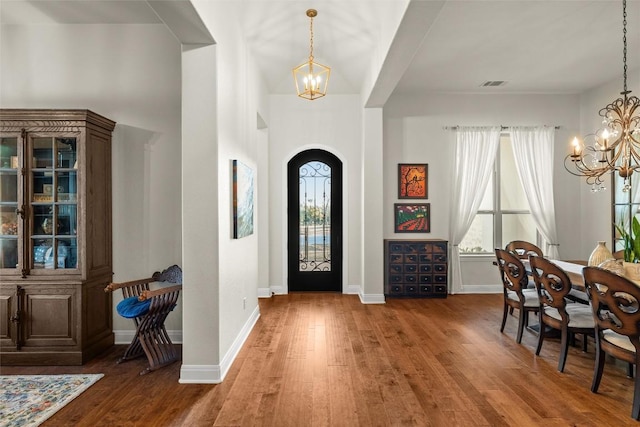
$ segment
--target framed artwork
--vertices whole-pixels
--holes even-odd
[[[399,233],[405,232],[426,233],[430,232],[430,203],[396,203],[394,206],[394,232]]]
[[[253,170],[248,166],[237,160],[233,160],[233,238],[238,239],[253,234],[253,218],[254,208],[253,204],[254,196],[254,187]]]
[[[428,198],[427,194],[428,182],[428,164],[398,164],[398,199],[424,199]]]

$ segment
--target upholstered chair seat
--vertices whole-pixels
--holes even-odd
[[[527,288],[528,289],[522,289],[522,294],[524,297],[524,307],[539,307],[539,302],[537,293],[535,289],[531,289]],[[508,290],[507,295],[508,299],[516,302],[520,300],[516,292]]]
[[[594,321],[591,306],[576,303],[566,304],[565,310],[569,320],[567,324],[569,328],[594,328]],[[544,314],[559,321],[563,320],[560,313],[555,307],[544,307]]]
[[[602,331],[602,339],[616,346],[624,349],[630,352],[635,353],[635,348],[629,338],[629,337],[618,333],[610,329]]]
[[[541,324],[536,355],[539,355],[548,327],[559,330],[561,334],[561,349],[558,364],[558,371],[563,372],[565,367],[569,344],[576,334],[583,334],[583,348],[586,352],[587,335],[595,336],[595,326],[591,306],[587,304],[582,304],[568,301],[568,296],[572,290],[572,284],[566,272],[556,264],[542,257],[535,255],[530,255],[529,261],[540,305],[539,318]]]

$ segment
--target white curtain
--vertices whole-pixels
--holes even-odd
[[[511,127],[510,132],[517,171],[524,189],[525,194],[529,203],[533,219],[538,229],[547,244],[543,251],[550,259],[558,259],[559,255],[553,194],[554,140],[555,128],[546,127]]]
[[[501,127],[480,128],[474,127],[459,127],[456,133],[452,187],[450,233],[450,240],[452,247],[450,262],[450,272],[451,294],[462,289],[462,280],[459,245],[470,227],[480,205],[493,170],[500,139]]]

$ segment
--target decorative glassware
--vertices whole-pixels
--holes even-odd
[[[598,244],[591,254],[588,260],[588,266],[597,266],[603,262],[609,259],[614,259],[612,252],[606,247],[606,241],[599,241]]]

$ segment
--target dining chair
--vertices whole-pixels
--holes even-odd
[[[517,335],[516,342],[521,343],[524,327],[528,325],[528,317],[530,312],[538,312],[539,308],[539,302],[536,290],[527,288],[528,280],[528,276],[522,261],[515,255],[503,249],[497,248],[495,250],[497,264],[503,284],[504,304],[503,315],[500,332],[503,332],[508,314],[510,309],[519,309],[519,314]]]
[[[529,257],[531,255],[543,256],[543,252],[539,247],[534,244],[527,241],[519,240],[512,240],[505,246],[505,250],[515,255],[525,263],[528,263]],[[535,284],[531,275],[530,268],[525,264],[525,268],[529,276],[529,279],[527,287],[531,289],[535,289]]]
[[[513,240],[506,245],[505,250],[506,250],[516,255],[523,260],[528,260],[530,255],[536,255],[542,257],[543,253],[539,247],[534,244],[527,241],[519,240]]]
[[[602,377],[606,354],[633,365],[638,366],[640,361],[640,287],[626,278],[606,270],[596,267],[584,267],[583,274],[588,294],[591,301],[593,317],[595,322],[596,356],[593,379],[591,389],[593,393],[597,392]],[[634,379],[634,390],[631,417],[636,420],[640,420],[640,378],[637,374]]]
[[[540,305],[539,314],[540,329],[538,338],[538,342],[535,354],[539,356],[546,334],[546,326],[559,330],[561,334],[561,349],[558,364],[558,371],[563,373],[568,352],[569,344],[575,334],[583,334],[583,350],[586,351],[587,336],[594,335],[594,322],[592,310],[589,305],[572,302],[568,302],[567,298],[572,288],[571,281],[566,272],[556,264],[540,256],[531,255],[529,259],[532,272]]]

